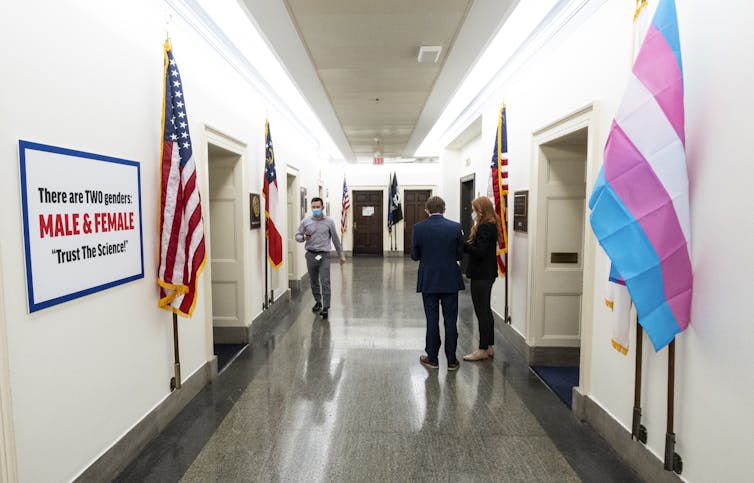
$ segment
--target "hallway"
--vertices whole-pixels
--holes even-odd
[[[252,343],[225,372],[199,394],[156,440],[119,476],[118,481],[539,481],[639,481],[600,437],[582,423],[529,371],[522,359],[497,333],[495,361],[461,364],[460,371],[448,373],[442,354],[439,370],[426,369],[417,362],[424,345],[424,318],[419,295],[414,292],[417,264],[402,258],[355,258],[342,267],[333,266],[333,305],[328,322],[311,313],[309,292],[294,296],[290,311],[280,321],[254,326]],[[468,291],[460,295],[459,332],[459,356],[474,348],[476,324]]]

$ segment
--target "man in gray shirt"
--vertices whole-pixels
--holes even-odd
[[[311,284],[311,289],[316,303],[312,308],[312,312],[319,312],[323,318],[327,318],[330,305],[331,292],[330,287],[330,247],[332,242],[339,256],[341,266],[346,260],[337,232],[335,224],[332,219],[324,215],[322,198],[314,197],[311,202],[312,214],[303,219],[295,235],[296,242],[305,242],[307,268]]]

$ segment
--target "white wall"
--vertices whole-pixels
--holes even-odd
[[[0,180],[2,269],[3,313],[7,323],[8,353],[19,479],[23,481],[60,481],[73,479],[168,395],[172,370],[171,314],[156,308],[156,238],[164,28],[167,7],[164,3],[141,0],[124,4],[50,1],[5,2],[0,5],[0,104],[4,113],[0,118]],[[17,142],[18,138],[141,162],[142,213],[145,278],[31,314],[27,313]],[[176,14],[171,27],[174,51],[182,76],[194,146],[203,141],[204,123],[246,144],[245,190],[261,193],[264,156],[264,123],[268,102]],[[308,154],[317,151],[281,114],[269,111],[275,145],[281,196],[285,196],[285,165],[290,162],[301,170],[301,183],[312,191],[319,158]],[[187,378],[211,358],[204,284],[209,282],[206,273],[200,281],[199,296],[193,319],[180,321],[182,375]],[[247,289],[255,315],[261,307],[263,284],[263,230],[255,230],[246,237],[250,276]],[[276,282],[276,294],[282,294],[288,283],[283,268]],[[194,148],[198,166],[206,165],[204,150]],[[203,193],[204,214],[208,214],[207,196]],[[279,226],[285,239],[285,218]]]
[[[754,237],[754,225],[749,214],[754,207],[750,192],[754,176],[745,134],[752,130],[754,67],[747,61],[754,36],[747,22],[754,17],[754,5],[741,1],[726,1],[712,9],[702,2],[677,2],[685,77],[687,151],[691,189],[692,257],[695,279],[691,326],[677,341],[675,431],[677,435],[676,450],[684,460],[683,478],[689,481],[734,481],[747,479],[754,423],[754,377],[749,369],[754,365],[751,311],[744,303],[754,289],[750,274],[754,269],[750,248]],[[620,102],[631,60],[633,2],[611,0],[528,63],[487,100],[483,108],[483,145],[492,149],[499,106],[504,97],[507,108],[511,192],[530,188],[533,158],[532,134],[587,105],[594,104],[595,158],[590,176],[602,165],[602,151],[612,118]],[[585,392],[628,429],[630,425],[633,393],[633,349],[626,358],[610,348],[611,327],[601,303],[608,259],[599,248],[592,262],[596,276],[593,307],[584,307],[584,327],[592,326],[589,366],[581,368],[588,376]],[[644,418],[649,434],[648,448],[659,456],[664,453],[667,351],[656,354],[650,349],[645,349],[643,398]],[[511,232],[510,260],[513,328],[526,335],[529,236]],[[442,182],[450,189],[458,180],[446,178]],[[492,302],[496,311],[502,312],[501,298]]]

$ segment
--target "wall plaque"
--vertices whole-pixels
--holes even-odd
[[[523,191],[518,191],[514,192],[513,226],[514,231],[527,233],[528,229],[528,190]]]

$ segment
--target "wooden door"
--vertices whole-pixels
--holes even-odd
[[[383,191],[355,191],[353,193],[353,255],[383,255]]]
[[[242,227],[247,226],[242,214],[241,176],[239,155],[210,154],[209,162],[210,250],[208,254],[211,270],[213,326],[222,327],[233,327],[244,326],[244,281],[243,238]]]
[[[412,241],[413,225],[425,219],[426,215],[424,210],[427,199],[431,196],[431,190],[405,190],[403,199],[404,221],[404,254],[410,254]]]

